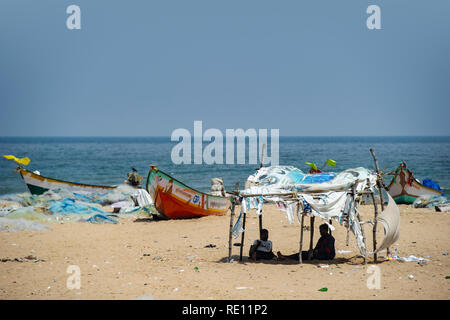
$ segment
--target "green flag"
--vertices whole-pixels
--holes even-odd
[[[313,163],[308,162],[304,162],[309,165],[315,170],[317,170],[317,166]]]

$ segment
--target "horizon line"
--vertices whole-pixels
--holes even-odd
[[[280,135],[279,138],[341,138],[376,138],[383,137],[402,138],[411,137],[409,138],[418,137],[450,137],[450,135],[316,135],[318,136],[312,135]],[[63,136],[65,135],[57,136],[58,135],[50,136],[46,136],[0,136],[0,138],[167,138],[171,139],[171,136],[160,136],[156,135],[140,136],[103,136],[99,135],[85,136]],[[268,134],[268,139],[270,136]]]

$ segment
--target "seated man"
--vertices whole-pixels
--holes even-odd
[[[302,261],[307,260],[314,260],[312,259],[321,260],[329,260],[334,259],[335,255],[335,245],[334,247],[335,239],[328,233],[328,224],[322,224],[319,228],[321,236],[317,243],[316,247],[312,250],[306,251],[302,251]],[[277,253],[279,260],[290,259],[299,261],[299,253],[294,254],[287,256],[283,255],[278,251]]]
[[[270,260],[274,258],[275,256],[272,251],[272,243],[268,238],[269,234],[267,229],[262,229],[260,235],[260,240],[255,240],[253,244],[250,248],[249,254],[250,258],[251,259],[255,261],[261,259]]]

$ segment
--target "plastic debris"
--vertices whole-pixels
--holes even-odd
[[[429,259],[426,259],[421,257],[417,257],[413,255],[408,256],[410,257],[398,257],[398,260],[406,262],[416,262],[429,261]]]
[[[413,202],[412,206],[415,208],[433,208],[440,205],[448,204],[448,199],[444,196],[420,196]]]
[[[113,208],[122,208],[134,206],[134,203],[131,201],[121,201],[114,203],[110,205]]]
[[[328,288],[324,287],[320,289],[317,291],[323,292],[327,292],[328,290]]]

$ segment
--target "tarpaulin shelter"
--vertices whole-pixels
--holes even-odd
[[[293,166],[272,166],[261,168],[253,175],[248,178],[245,189],[235,191],[231,211],[229,247],[229,260],[231,259],[232,243],[232,235],[236,238],[241,234],[240,259],[241,261],[244,242],[246,213],[251,209],[256,209],[256,213],[260,219],[259,226],[262,230],[262,207],[268,202],[277,204],[278,208],[284,211],[291,225],[296,219],[300,225],[300,253],[303,247],[303,228],[305,216],[310,216],[312,227],[316,216],[330,224],[333,220],[347,228],[347,244],[350,230],[354,235],[357,245],[366,264],[368,254],[373,253],[376,262],[376,253],[387,248],[398,240],[400,232],[400,217],[398,207],[388,194],[388,205],[385,210],[381,190],[379,190],[381,199],[382,211],[379,216],[374,192],[379,182],[379,173],[361,167],[345,170],[339,173],[306,174]],[[362,225],[368,221],[361,221],[358,207],[364,194],[372,197],[375,216],[374,221],[369,221],[373,226],[373,252],[369,252],[366,242],[366,237]],[[381,222],[385,230],[385,236],[380,246],[376,246],[376,232],[377,222]],[[241,212],[233,227],[235,206],[237,202],[241,202]],[[311,230],[310,246],[312,249],[313,237],[313,227]],[[302,263],[300,254],[300,263]]]

